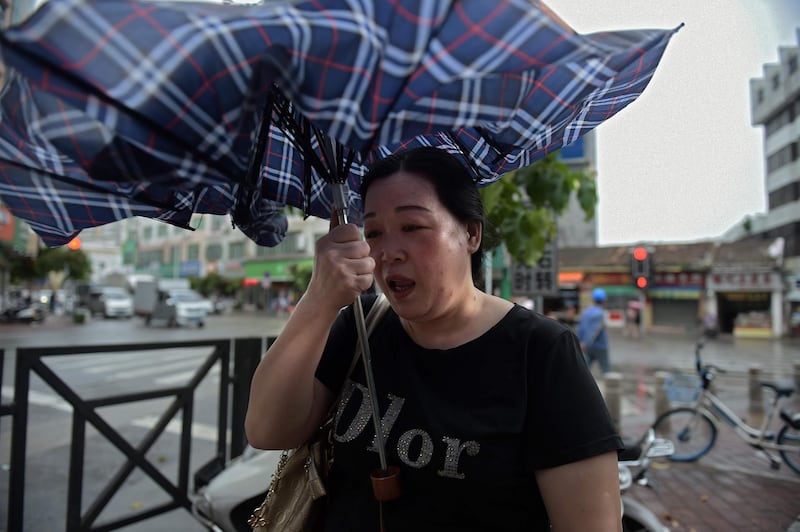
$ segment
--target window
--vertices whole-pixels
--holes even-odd
[[[223,224],[224,218],[223,216],[212,216],[211,219],[211,230],[214,231],[218,231],[222,228]]]
[[[764,93],[763,89],[758,89],[756,99],[757,99],[757,103],[763,103],[764,99]]]
[[[189,244],[187,247],[187,260],[194,261],[199,260],[200,256],[199,248],[199,244]]]
[[[232,260],[235,259],[241,259],[245,257],[246,253],[246,241],[238,241],[229,243],[228,252],[228,259]]]
[[[793,74],[797,72],[798,68],[798,58],[795,54],[789,58],[788,62],[788,66],[789,74]]]
[[[150,250],[140,251],[137,256],[136,264],[140,267],[149,267],[153,265],[157,266],[161,264],[163,255],[161,249],[157,250]]]
[[[168,225],[164,223],[162,223],[158,225],[157,230],[157,236],[160,237],[164,237],[167,235],[168,229]]]
[[[150,226],[148,226],[143,229],[142,236],[143,240],[146,241],[151,240],[153,236],[153,228]]]
[[[300,252],[301,233],[297,232],[288,233],[282,241],[277,245],[273,247],[258,246],[256,254],[259,257],[274,256],[290,254],[295,254]]]
[[[777,91],[780,87],[780,78],[779,74],[775,74],[772,78],[772,89]]]
[[[209,244],[206,248],[206,261],[216,261],[221,259],[222,255],[222,244]]]

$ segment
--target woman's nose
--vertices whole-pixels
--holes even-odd
[[[405,253],[399,243],[391,239],[383,239],[378,247],[377,252],[374,256],[376,260],[384,263],[388,263],[402,261],[405,257]]]

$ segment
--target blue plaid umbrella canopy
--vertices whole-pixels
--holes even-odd
[[[330,183],[346,182],[350,221],[360,222],[360,179],[371,162],[397,150],[423,145],[439,146],[456,154],[473,169],[481,187],[572,142],[633,102],[647,86],[674,30],[637,30],[578,35],[541,3],[524,0],[446,0],[273,2],[250,6],[128,0],[48,0],[27,20],[0,34],[5,64],[14,69],[0,97],[0,198],[16,216],[26,219],[48,245],[62,245],[83,229],[132,216],[148,216],[188,228],[192,213],[231,214],[235,224],[260,245],[277,245],[287,228],[280,210],[286,204],[303,208],[307,214],[327,218],[333,209]]]

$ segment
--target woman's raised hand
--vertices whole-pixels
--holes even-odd
[[[370,247],[361,237],[358,227],[354,223],[332,227],[329,233],[317,241],[316,246],[314,270],[305,298],[313,298],[317,304],[329,305],[338,309],[353,302],[360,294],[369,289],[373,282],[374,261],[370,256]]]

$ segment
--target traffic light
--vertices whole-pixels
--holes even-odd
[[[648,288],[652,274],[652,256],[649,250],[641,245],[633,249],[631,253],[631,274],[634,285],[638,288],[643,290]]]

